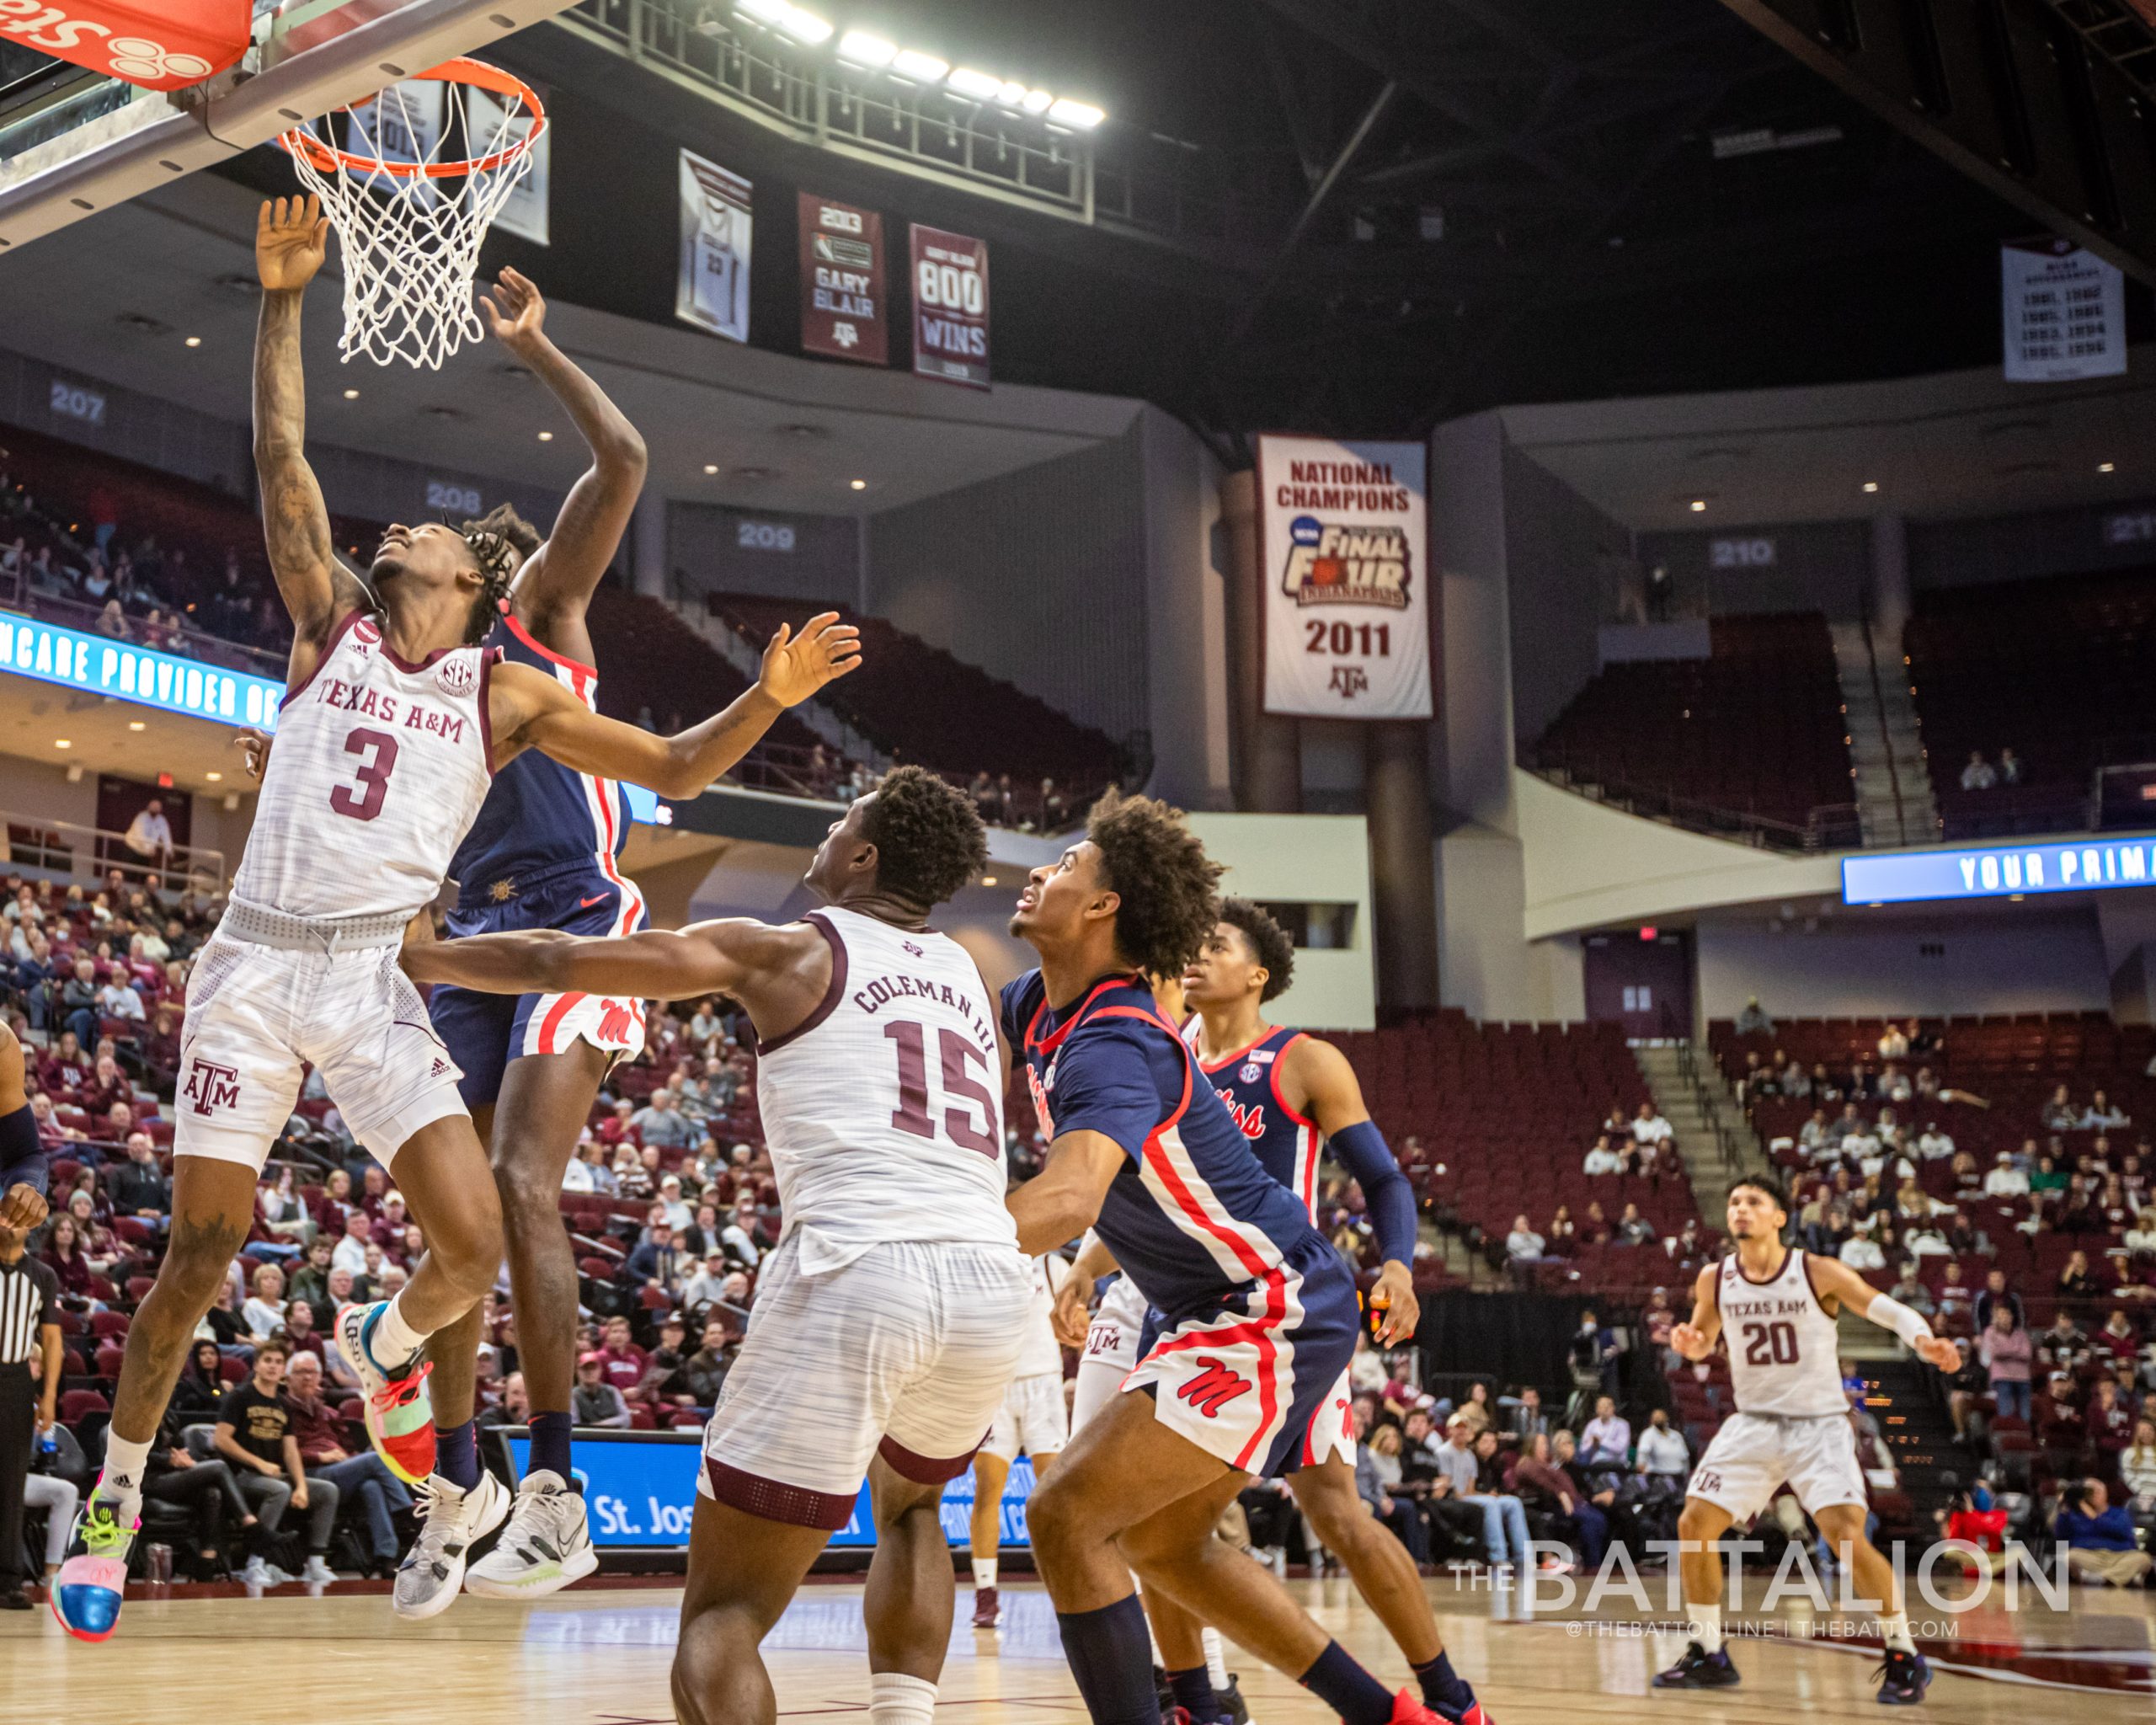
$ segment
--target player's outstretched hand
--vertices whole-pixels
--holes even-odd
[[[1918,1356],[1943,1373],[1950,1375],[1959,1372],[1961,1364],[1961,1350],[1953,1340],[1944,1337],[1933,1336],[1919,1338],[1913,1346]]]
[[[1412,1338],[1419,1322],[1419,1300],[1413,1290],[1410,1267],[1396,1261],[1387,1261],[1369,1297],[1372,1310],[1383,1315],[1375,1332],[1378,1344],[1386,1347]]]
[[[9,1188],[0,1200],[0,1222],[19,1234],[27,1234],[43,1224],[48,1213],[48,1204],[44,1195],[26,1183],[19,1183]]]
[[[233,745],[242,751],[246,772],[250,778],[259,782],[264,777],[271,745],[271,739],[269,734],[258,729],[248,728],[239,732],[232,740]]]
[[[1091,1289],[1075,1276],[1067,1276],[1056,1292],[1051,1324],[1061,1345],[1081,1350],[1086,1346],[1089,1322],[1087,1296]]]
[[[504,267],[491,293],[482,295],[480,303],[486,310],[491,334],[513,352],[521,352],[541,339],[547,307],[536,286],[514,269]]]
[[[328,219],[321,214],[318,197],[312,195],[304,199],[284,198],[264,201],[259,213],[256,258],[259,279],[265,290],[274,291],[304,289],[325,261]]]
[[[809,618],[798,635],[782,622],[763,653],[759,686],[782,706],[791,707],[810,697],[826,684],[856,670],[861,662],[858,628],[840,622],[838,612],[830,611]]]
[[[1705,1359],[1711,1351],[1711,1345],[1702,1331],[1687,1321],[1674,1326],[1670,1335],[1670,1345],[1682,1358],[1696,1362]]]

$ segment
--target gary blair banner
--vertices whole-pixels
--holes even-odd
[[[881,216],[804,192],[798,195],[803,350],[878,365],[888,364],[885,271]]]
[[[1429,649],[1426,449],[1417,443],[1371,443],[1267,435],[1259,439],[1257,468],[1259,498],[1261,579],[1265,591],[1265,708],[1273,713],[1383,720],[1426,718],[1433,714]]]
[[[917,374],[986,390],[990,386],[988,260],[985,241],[915,224],[910,230],[914,310],[914,369]]]

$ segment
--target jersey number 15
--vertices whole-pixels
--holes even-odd
[[[1002,1148],[994,1135],[998,1116],[995,1095],[970,1069],[977,1063],[985,1071],[986,1060],[978,1046],[959,1033],[946,1027],[938,1032],[942,1088],[946,1098],[973,1103],[981,1111],[978,1127],[966,1109],[954,1106],[945,1108],[941,1119],[942,1134],[958,1147],[998,1157]],[[883,1034],[897,1045],[900,1106],[890,1116],[894,1128],[931,1141],[938,1136],[937,1122],[931,1114],[928,1092],[927,1028],[916,1021],[887,1023]]]

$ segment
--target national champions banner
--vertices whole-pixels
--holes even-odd
[[[680,243],[676,314],[680,320],[744,344],[749,339],[749,280],[751,232],[751,182],[684,149],[680,153]]]
[[[1376,720],[1428,718],[1433,712],[1430,666],[1426,448],[1420,443],[1372,443],[1267,435],[1257,441],[1260,579],[1264,591],[1265,710],[1278,714]]]
[[[801,340],[803,350],[878,365],[889,364],[884,253],[880,216],[803,191],[798,195],[802,301]]]
[[[914,371],[919,375],[983,389],[990,387],[988,256],[985,241],[915,224],[910,227],[914,309]]]
[[[2004,243],[2001,251],[2004,376],[2008,381],[2047,382],[2122,375],[2127,369],[2123,278],[2116,267],[2063,239]]]

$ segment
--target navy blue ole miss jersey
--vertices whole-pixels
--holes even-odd
[[[1196,1054],[1201,1019],[1193,1017],[1184,1032],[1200,1070],[1241,1131],[1265,1171],[1302,1200],[1306,1210],[1315,1214],[1315,1182],[1323,1136],[1315,1121],[1289,1108],[1279,1091],[1278,1076],[1281,1059],[1305,1033],[1276,1026],[1243,1049],[1210,1061]]]
[[[1126,1152],[1100,1210],[1096,1230],[1139,1290],[1169,1321],[1280,1284],[1289,1257],[1313,1245],[1328,1251],[1299,1198],[1267,1174],[1240,1129],[1141,980],[1125,975],[1104,978],[1062,1013],[1051,1010],[1038,969],[1007,985],[1002,994],[1002,1028],[1011,1047],[1022,1050],[1035,1110],[1049,1138],[1081,1129],[1106,1135]]]
[[[534,884],[542,877],[580,863],[618,889],[623,887],[615,862],[627,838],[630,805],[620,782],[574,772],[534,750],[526,750],[497,772],[478,814],[452,859],[450,873],[460,884],[460,903],[472,906]],[[596,670],[554,653],[537,642],[511,614],[499,617],[485,642],[510,662],[529,665],[564,684],[584,705],[595,709]],[[627,932],[643,925],[639,899],[635,911],[616,932]]]

